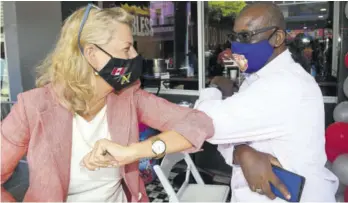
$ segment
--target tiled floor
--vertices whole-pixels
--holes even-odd
[[[168,202],[169,199],[168,198],[167,194],[158,179],[155,180],[149,184],[146,185],[146,190],[150,200],[150,202]],[[170,173],[169,178],[172,186],[173,184],[173,179],[183,170],[173,169],[174,170]],[[175,188],[174,189],[177,193],[178,188],[173,187]]]
[[[158,179],[157,179],[151,183],[146,185],[146,190],[150,200],[150,202],[168,202],[169,199],[168,198],[167,194]],[[184,168],[183,170],[181,167],[177,167],[173,169],[169,176],[169,179],[175,191],[176,192],[177,192],[179,188],[173,186],[173,180],[179,173],[184,172]],[[215,184],[223,184],[229,185],[230,178],[228,177],[224,177],[220,176],[217,178],[214,177],[214,182],[216,178],[216,180],[220,180]],[[230,196],[227,200],[227,202],[230,202]]]

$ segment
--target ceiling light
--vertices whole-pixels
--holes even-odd
[[[318,18],[322,18],[325,17],[321,15],[319,16],[318,17]]]
[[[326,11],[328,9],[324,8],[321,8],[320,11]]]

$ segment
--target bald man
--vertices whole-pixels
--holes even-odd
[[[275,197],[270,188],[270,182],[281,190],[285,197],[291,198],[281,182],[272,171],[271,164],[281,165],[285,169],[305,177],[306,181],[303,190],[301,201],[316,201],[334,202],[338,184],[338,178],[324,167],[327,160],[324,148],[325,143],[324,108],[324,103],[321,91],[316,82],[299,64],[295,62],[285,44],[286,33],[285,32],[286,26],[283,14],[275,4],[261,2],[250,5],[243,9],[235,22],[233,33],[232,49],[243,71],[246,78],[242,84],[238,93],[223,100],[224,90],[233,87],[224,77],[213,78],[210,88],[204,89],[200,94],[200,98],[196,103],[195,108],[204,112],[213,119],[216,134],[208,141],[218,145],[218,149],[224,157],[227,163],[233,166],[233,171],[231,184],[232,194],[231,202],[251,201],[260,202],[271,201],[284,202],[286,201]]]

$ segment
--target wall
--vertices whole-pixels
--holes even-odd
[[[23,1],[8,1],[3,3],[5,40],[10,87],[10,93],[11,101],[16,101],[16,97],[18,93],[31,89],[35,86],[35,67],[48,53],[54,45],[60,30],[62,20],[61,7],[61,2],[55,1],[46,2],[42,1],[38,2],[34,1],[27,2]]]

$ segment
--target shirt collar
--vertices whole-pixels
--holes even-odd
[[[274,71],[280,68],[286,67],[286,64],[288,64],[292,62],[293,60],[290,51],[287,49],[284,51],[279,55],[267,64],[261,69],[255,73],[253,73],[257,75],[260,77],[264,75],[266,75],[270,72]]]

